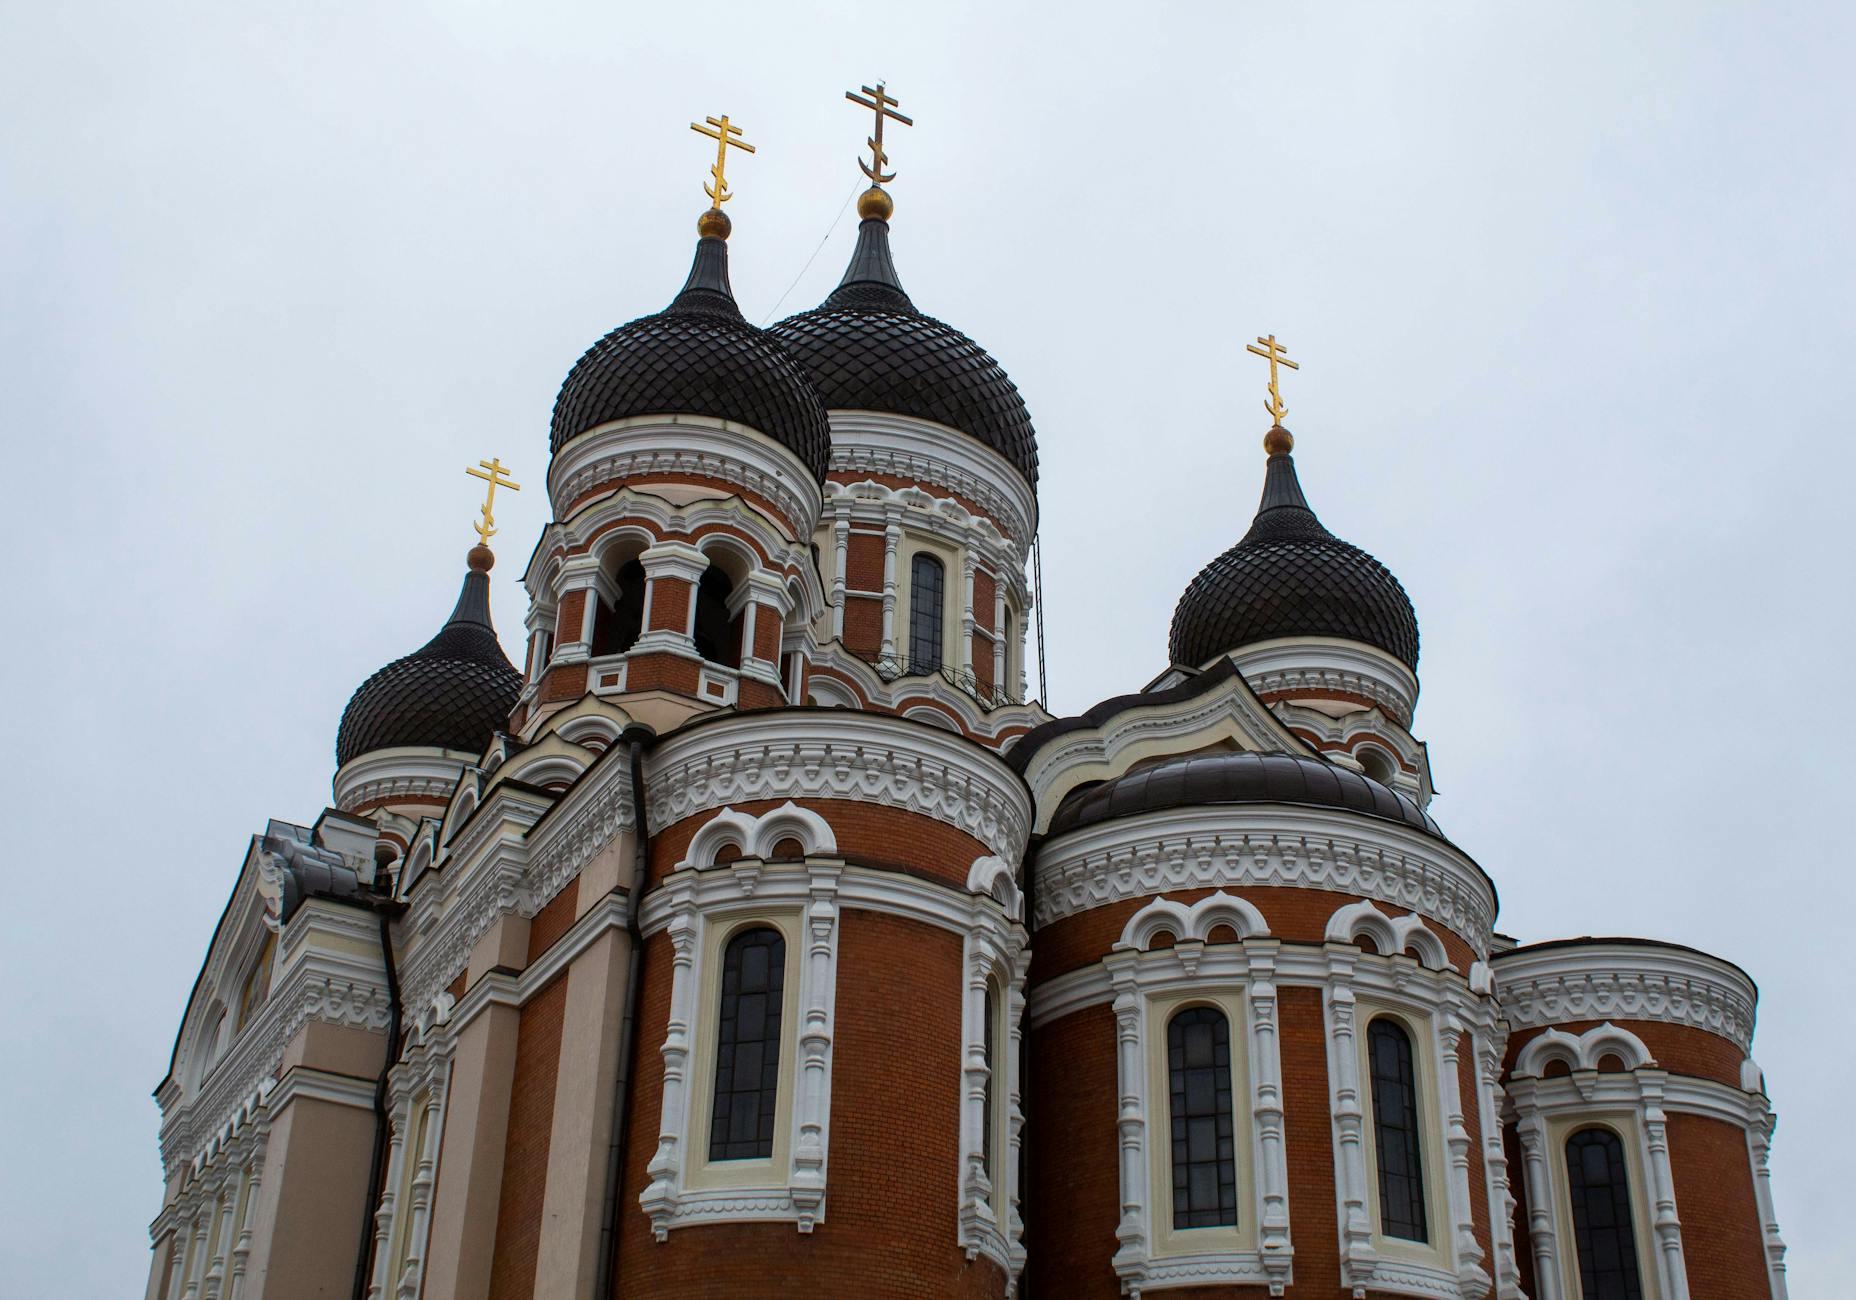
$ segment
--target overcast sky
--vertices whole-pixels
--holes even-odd
[[[1796,1297],[1837,1294],[1856,1265],[1850,1233],[1850,815],[1851,449],[1856,30],[1848,5],[1597,4],[1049,6],[399,4],[3,4],[0,19],[0,378],[7,536],[5,882],[0,941],[13,994],[0,1011],[0,1290],[27,1297],[139,1295],[160,1191],[153,1087],[248,838],[271,816],[309,823],[327,803],[339,711],[366,674],[429,637],[452,605],[478,495],[463,466],[499,454],[525,488],[499,502],[498,626],[519,660],[522,566],[544,521],[548,413],[568,366],[605,329],[664,305],[684,277],[708,154],[686,123],[730,112],[761,151],[733,163],[733,284],[751,320],[815,304],[834,284],[851,247],[863,120],[841,92],[884,76],[918,125],[893,131],[896,258],[916,303],[979,338],[1018,382],[1039,429],[1051,706],[1072,713],[1161,671],[1172,605],[1195,571],[1245,530],[1262,481],[1263,370],[1242,343],[1273,330],[1304,366],[1284,382],[1303,483],[1325,524],[1387,562],[1411,592],[1424,634],[1417,733],[1431,744],[1439,820],[1500,885],[1500,928],[1526,941],[1591,932],[1679,939],[1742,963],[1762,988],[1757,1052],[1781,1117],[1772,1164]]]

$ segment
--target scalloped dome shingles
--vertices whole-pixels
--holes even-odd
[[[1372,779],[1317,758],[1280,752],[1264,753],[1246,752],[1185,755],[1164,759],[1109,780],[1073,791],[1061,802],[1050,823],[1050,836],[1106,821],[1153,811],[1207,805],[1261,803],[1283,803],[1338,808],[1394,822],[1443,840],[1443,831],[1413,800]]]
[[[1001,454],[1034,489],[1038,475],[1035,431],[1019,391],[996,360],[963,332],[917,310],[895,276],[888,248],[886,222],[867,218],[860,228],[859,243],[843,282],[818,308],[782,320],[769,329],[800,364],[828,409],[879,411],[915,417],[957,429]]]
[[[595,343],[575,364],[559,390],[551,421],[551,449],[556,452],[572,438],[602,424],[632,416],[691,414],[724,419],[752,428],[791,449],[821,483],[826,471],[831,436],[825,410],[800,367],[768,334],[744,320],[728,288],[725,242],[715,237],[701,238],[688,282],[667,310],[620,325]]]
[[[1197,666],[1245,645],[1280,637],[1325,636],[1362,642],[1388,652],[1415,670],[1420,650],[1416,615],[1402,585],[1387,567],[1363,550],[1333,536],[1314,516],[1300,490],[1291,455],[1281,454],[1270,457],[1262,503],[1250,529],[1237,544],[1206,566],[1191,582],[1176,607],[1169,636],[1172,662]]]
[[[426,645],[374,672],[354,693],[343,712],[336,743],[338,767],[365,753],[395,747],[426,747],[480,753],[496,731],[506,726],[522,680],[505,655],[490,622],[487,575],[474,571],[467,576],[451,619]]]

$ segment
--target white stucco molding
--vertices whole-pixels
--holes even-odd
[[[1156,899],[1131,915],[1114,947],[1118,950],[1146,951],[1162,931],[1171,934],[1176,950],[1183,944],[1209,942],[1211,932],[1220,925],[1230,926],[1238,940],[1269,937],[1269,928],[1261,912],[1246,900],[1220,891],[1188,905],[1169,899]]]
[[[1189,889],[1285,886],[1328,890],[1402,907],[1462,938],[1477,955],[1487,957],[1496,902],[1493,885],[1474,863],[1450,844],[1396,823],[1333,810],[1293,805],[1210,805],[1166,810],[1099,823],[1046,841],[1035,857],[1035,921],[1038,926],[1121,900]]]
[[[894,522],[935,537],[975,557],[1004,579],[1005,585],[1022,606],[1028,604],[1030,596],[1023,571],[1028,549],[1000,530],[992,520],[972,512],[952,497],[940,497],[918,487],[896,488],[870,479],[856,483],[828,482],[825,487],[826,510],[835,516],[874,528]]]
[[[572,437],[553,457],[548,474],[549,492],[557,517],[569,517],[571,504],[599,485],[650,480],[652,476],[693,475],[719,480],[753,492],[772,503],[795,529],[797,538],[809,538],[817,523],[821,499],[816,479],[794,451],[746,425],[699,415],[639,416],[602,425]]]
[[[1260,695],[1288,692],[1316,694],[1337,692],[1373,700],[1400,726],[1409,726],[1418,696],[1418,678],[1406,664],[1382,650],[1355,641],[1321,637],[1287,637],[1252,643],[1229,654],[1253,690]]]
[[[1750,977],[1729,962],[1689,948],[1640,940],[1602,938],[1525,946],[1494,955],[1490,961],[1503,1014],[1516,1030],[1577,1020],[1648,1020],[1707,1030],[1734,1043],[1744,1054],[1749,1052],[1755,1025],[1757,991]]]
[[[871,708],[892,711],[900,709],[904,701],[927,701],[948,713],[942,725],[951,725],[956,719],[974,736],[990,739],[1009,729],[1029,730],[1052,719],[1037,702],[986,707],[975,694],[945,679],[938,673],[906,674],[885,682],[874,666],[845,649],[840,642],[829,642],[815,648],[807,681],[812,703],[829,707],[859,709],[864,707],[848,684],[818,670],[828,670],[850,680]]]
[[[1454,969],[1441,939],[1416,915],[1393,916],[1386,914],[1371,902],[1362,901],[1342,906],[1331,916],[1326,926],[1325,939],[1352,944],[1363,938],[1370,940],[1381,956],[1396,956],[1411,948],[1423,965],[1434,970]]]
[[[1004,457],[968,434],[934,422],[889,413],[866,411],[831,411],[832,443],[829,467],[831,474],[882,474],[941,486],[973,501],[1018,548],[1020,565],[1028,554],[1038,518],[1036,495],[1031,486]]]
[[[1598,1071],[1599,1063],[1608,1055],[1617,1056],[1626,1071],[1657,1064],[1647,1047],[1636,1034],[1605,1021],[1576,1036],[1558,1029],[1550,1029],[1530,1040],[1519,1053],[1512,1073],[1514,1078],[1543,1077],[1549,1064],[1557,1061],[1567,1066],[1570,1071]]]
[[[334,806],[349,813],[365,804],[383,800],[423,800],[442,804],[450,799],[464,770],[476,763],[477,754],[426,747],[400,747],[367,752],[340,766],[333,779]]]
[[[909,720],[847,711],[776,711],[710,716],[662,739],[646,760],[648,823],[661,828],[710,809],[753,799],[844,800],[882,805],[932,818],[974,837],[992,853],[1009,861],[1021,858],[1029,831],[1031,800],[1021,781],[999,758],[976,743]]]
[[[826,820],[817,813],[790,802],[760,815],[745,813],[726,807],[703,824],[691,838],[683,859],[676,866],[676,870],[715,867],[718,851],[732,843],[744,859],[768,859],[782,839],[793,838],[801,845],[801,856],[836,855],[836,838]]]

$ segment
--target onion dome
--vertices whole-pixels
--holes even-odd
[[[859,201],[861,223],[856,248],[840,285],[819,307],[776,323],[770,331],[800,363],[828,409],[886,412],[931,421],[961,431],[1003,456],[1034,489],[1037,477],[1036,436],[1020,393],[1001,367],[980,345],[958,330],[918,310],[899,282],[889,247],[890,196],[873,187]]]
[[[343,712],[336,744],[338,766],[371,751],[401,747],[420,747],[480,753],[511,715],[521,683],[520,673],[509,663],[496,636],[490,612],[488,571],[494,559],[487,547],[477,546],[470,552],[470,567],[450,619],[426,645],[378,670],[357,689]]]
[[[1119,777],[1075,790],[1060,803],[1050,823],[1050,836],[1102,822],[1165,809],[1227,804],[1291,804],[1341,809],[1393,822],[1443,840],[1442,830],[1413,800],[1368,777],[1315,757],[1285,753],[1222,752],[1171,757],[1135,769]]]
[[[1292,456],[1293,438],[1277,425],[1264,439],[1270,453],[1260,507],[1246,536],[1197,574],[1176,607],[1169,638],[1173,663],[1198,666],[1245,645],[1282,637],[1330,637],[1360,642],[1384,650],[1415,671],[1420,647],[1414,608],[1397,578],[1370,554],[1333,536],[1318,520],[1302,494]]]
[[[712,210],[698,226],[702,233],[686,284],[666,310],[617,327],[592,346],[576,363],[561,387],[552,416],[551,447],[556,452],[573,437],[601,424],[634,416],[690,414],[724,419],[750,427],[785,446],[822,482],[826,473],[830,435],[825,410],[800,369],[779,345],[746,321],[733,298],[727,271],[727,217]]]

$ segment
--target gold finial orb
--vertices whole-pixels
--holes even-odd
[[[481,544],[471,547],[467,555],[467,564],[472,572],[487,573],[493,568],[495,560],[493,551],[487,546]]]
[[[732,230],[732,222],[728,215],[719,208],[712,207],[701,214],[698,219],[697,228],[700,237],[727,240]]]
[[[1285,455],[1293,452],[1294,440],[1290,432],[1280,425],[1273,425],[1264,436],[1263,447],[1269,456]]]
[[[862,193],[858,201],[857,210],[861,219],[872,219],[888,221],[893,214],[894,206],[892,197],[880,187],[873,185]]]

